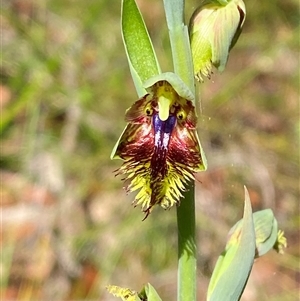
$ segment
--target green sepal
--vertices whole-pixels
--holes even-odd
[[[121,21],[122,29],[122,35],[126,53],[129,64],[132,77],[139,97],[141,97],[147,93],[141,84],[149,78],[160,73],[161,73],[159,64],[150,38],[142,16],[134,0],[122,0],[122,17]]]
[[[142,300],[153,301],[162,301],[162,300],[154,288],[149,282],[148,284],[144,286],[142,290],[139,294],[139,295]]]
[[[178,95],[185,99],[190,100],[194,104],[195,100],[195,96],[189,88],[182,80],[178,75],[172,72],[167,72],[156,75],[150,78],[144,82],[144,88],[149,89],[156,83],[160,81],[166,81],[170,83],[170,84],[174,89]]]
[[[255,234],[251,204],[248,192],[245,186],[245,196],[244,217],[242,221],[242,226],[239,233],[239,240],[237,240],[235,244],[226,245],[225,251],[220,256],[217,262],[210,281],[207,296],[207,301],[239,301],[246,284],[253,265],[255,254]]]
[[[111,160],[115,159],[119,159],[122,160],[117,154],[116,156],[116,152],[121,140],[126,130],[127,130],[128,124],[127,124],[120,136],[115,144],[111,153],[110,158]]]

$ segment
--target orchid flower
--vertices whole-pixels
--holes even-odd
[[[124,180],[130,182],[126,189],[129,192],[139,190],[133,203],[135,206],[140,204],[147,217],[150,213],[153,206],[157,204],[167,210],[175,204],[179,204],[181,194],[189,180],[194,180],[194,173],[206,169],[206,161],[199,140],[196,129],[197,118],[192,100],[192,93],[187,93],[185,97],[180,96],[171,83],[166,80],[158,80],[148,88],[148,93],[138,100],[126,111],[125,119],[128,123],[112,153],[112,158],[119,158],[124,160],[123,164],[117,171],[117,175],[121,174],[125,176]],[[163,76],[162,78],[170,78]]]

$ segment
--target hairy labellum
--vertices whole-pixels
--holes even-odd
[[[190,179],[194,179],[193,173],[206,169],[205,164],[201,155],[201,149],[196,130],[196,120],[195,109],[191,101],[184,99],[177,94],[170,84],[166,81],[159,81],[152,87],[152,91],[134,103],[132,107],[127,110],[126,115],[127,125],[117,144],[113,158],[120,158],[124,160],[123,164],[117,173],[125,175],[124,180],[131,182],[127,187],[128,192],[139,190],[135,198],[134,205],[141,204],[144,211],[147,217],[152,207],[157,204],[161,205],[165,210],[178,203],[186,184]],[[161,120],[159,116],[160,100],[168,101],[169,107],[169,112],[166,120]]]

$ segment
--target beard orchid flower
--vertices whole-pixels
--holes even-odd
[[[170,76],[171,73],[166,73],[150,82],[149,92],[137,101],[126,111],[125,119],[128,123],[113,151],[111,159],[119,158],[124,160],[123,164],[117,171],[117,175],[124,175],[124,180],[131,183],[127,186],[127,192],[138,191],[133,204],[140,205],[146,214],[145,218],[149,215],[153,206],[158,205],[166,209],[178,204],[187,183],[194,178],[194,173],[206,169],[206,160],[200,144],[196,129],[197,118],[192,100],[193,96],[191,92],[180,93],[183,97],[178,94],[178,86],[179,78]]]

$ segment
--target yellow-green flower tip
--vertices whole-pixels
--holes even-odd
[[[108,292],[112,294],[113,296],[121,298],[124,301],[140,301],[142,300],[138,297],[138,293],[128,288],[124,288],[117,286],[112,285],[108,285],[106,288]]]
[[[189,28],[192,54],[194,66],[194,71],[196,79],[200,81],[203,81],[202,75],[209,78],[212,72],[212,67],[215,66],[220,72],[223,71],[227,62],[229,52],[236,42],[241,32],[245,20],[246,12],[245,3],[241,0],[221,1],[211,0],[207,0],[195,11],[191,18]]]
[[[278,230],[276,243],[275,244],[273,248],[280,254],[284,254],[284,250],[287,246],[287,240],[285,236],[284,235],[284,231],[280,230]]]

